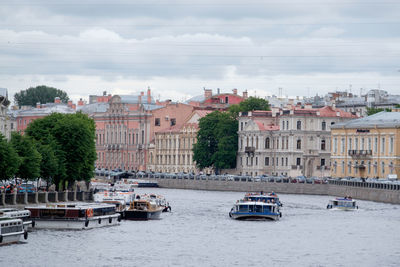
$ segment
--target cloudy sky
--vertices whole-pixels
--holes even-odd
[[[336,90],[352,90],[355,94],[380,87],[394,94],[400,94],[400,1],[392,0],[194,0],[2,0],[0,6],[0,87],[8,88],[10,97],[20,90],[43,84],[65,90],[74,101],[80,98],[88,99],[88,94],[101,94],[104,90],[113,94],[134,94],[151,87],[155,98],[181,101],[203,93],[203,88],[219,89],[223,92],[230,92],[234,88],[261,96],[277,94],[280,87],[284,96],[310,96]]]

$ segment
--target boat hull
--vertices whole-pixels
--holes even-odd
[[[232,212],[228,215],[232,218],[238,220],[279,220],[279,219],[281,216],[281,214],[279,213],[263,214],[245,213],[238,213]]]
[[[1,238],[1,242],[0,245],[4,245],[8,244],[17,243],[20,241],[22,236],[24,235],[25,231],[20,231],[22,232],[17,232],[6,234],[1,235],[0,240]]]
[[[154,211],[128,210],[124,211],[124,219],[129,220],[147,220],[160,219],[160,216],[162,212],[162,209],[158,209],[160,210]]]
[[[102,227],[118,225],[120,221],[120,214],[111,214],[113,215],[94,216],[94,217],[71,219],[72,220],[53,219],[55,220],[47,219],[35,219],[35,229],[50,229],[69,230],[69,229],[73,230],[77,230],[90,229]]]

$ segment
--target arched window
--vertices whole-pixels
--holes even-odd
[[[297,130],[301,130],[301,121],[297,121]]]
[[[325,150],[326,148],[326,142],[324,138],[322,141],[321,139],[321,150]]]
[[[322,123],[322,129],[323,131],[326,130],[326,123],[324,120]]]
[[[270,148],[270,139],[268,136],[265,141],[265,148],[268,149]]]
[[[296,147],[297,149],[301,149],[301,140],[299,140],[301,139],[297,140],[297,144]]]

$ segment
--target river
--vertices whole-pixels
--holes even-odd
[[[145,188],[139,188],[136,192],[145,193],[153,192],[164,195],[169,201],[172,207],[172,213],[163,213],[160,221],[122,221],[119,226],[81,231],[63,231],[35,230],[29,234],[28,240],[17,244],[0,247],[0,266],[242,266],[246,265],[253,266],[398,266],[400,262],[400,236],[399,232],[400,214],[400,206],[366,201],[358,201],[359,210],[352,212],[326,210],[326,206],[331,196],[291,195],[280,194],[280,198],[283,203],[282,218],[278,221],[237,221],[229,218],[228,213],[235,201],[243,197],[244,193],[238,192],[227,192]]]

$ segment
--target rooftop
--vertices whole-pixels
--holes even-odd
[[[366,117],[349,121],[343,123],[339,123],[330,127],[334,129],[347,128],[385,128],[400,127],[400,112],[387,112],[383,111],[367,117]]]

